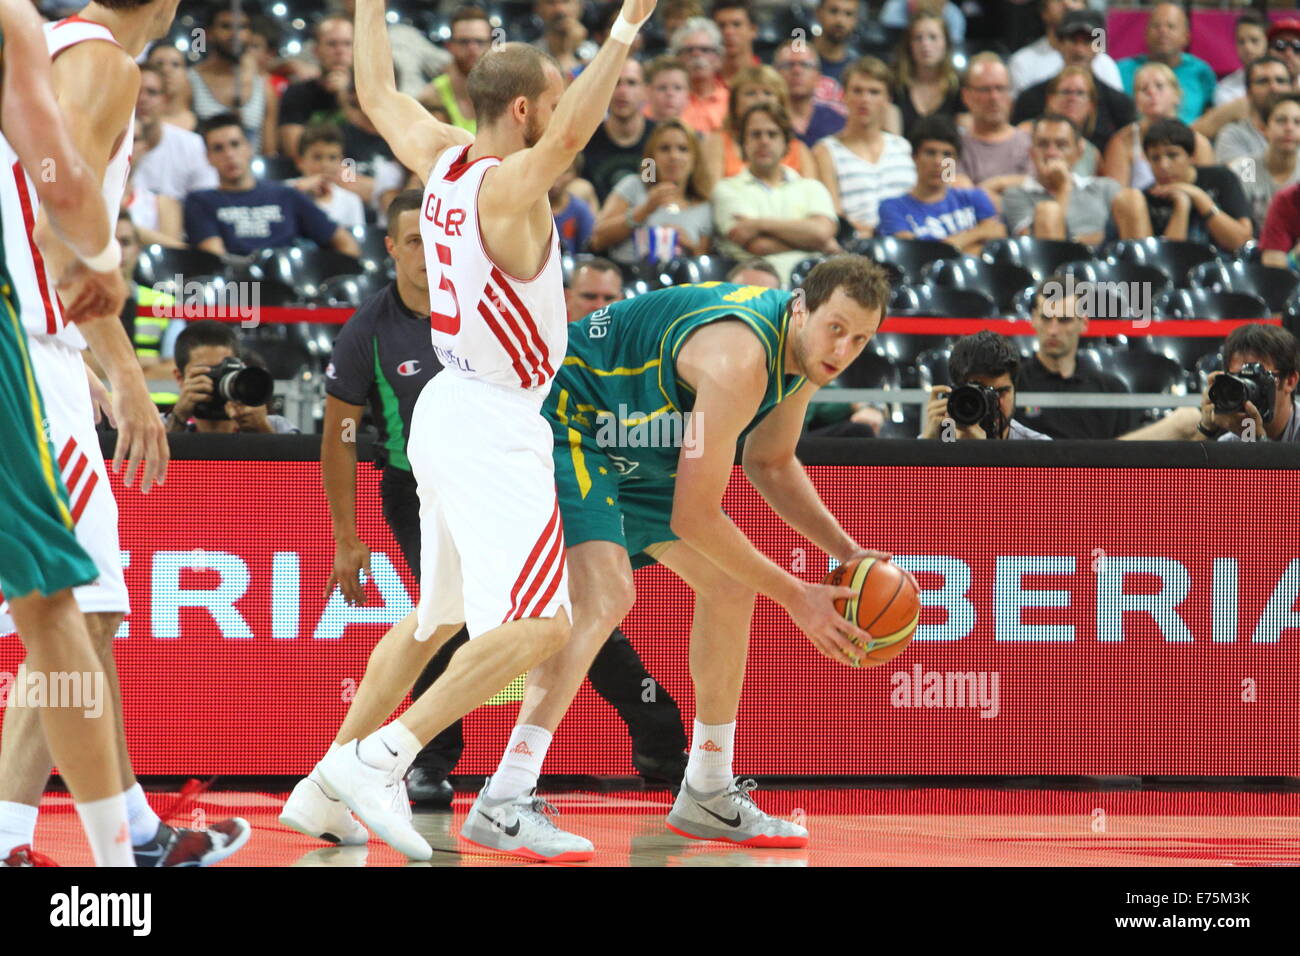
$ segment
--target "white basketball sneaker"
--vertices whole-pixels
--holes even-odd
[[[398,851],[415,860],[428,860],[433,856],[431,847],[412,826],[410,804],[406,799],[402,779],[406,769],[399,762],[386,769],[369,764],[359,756],[359,741],[354,740],[336,749],[321,760],[316,767],[321,779],[357,816],[372,832]]]
[[[486,783],[469,813],[460,833],[462,839],[479,847],[532,860],[546,862],[582,862],[590,860],[594,853],[594,845],[584,838],[559,829],[552,820],[559,812],[555,806],[540,798],[531,790],[515,798],[488,799]]]
[[[283,807],[279,822],[283,825],[311,837],[338,845],[357,846],[367,844],[370,834],[356,819],[345,803],[338,799],[321,779],[317,769],[313,768],[310,774],[298,782]]]
[[[802,848],[808,844],[808,830],[790,821],[768,815],[758,808],[749,795],[758,786],[754,780],[739,781],[736,777],[728,788],[710,793],[702,793],[693,789],[685,780],[667,819],[667,827],[674,832],[693,839],[717,841],[753,847],[784,848]]]

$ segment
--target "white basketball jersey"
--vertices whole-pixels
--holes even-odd
[[[432,340],[437,356],[450,374],[545,394],[566,353],[568,333],[558,234],[552,225],[548,256],[537,274],[526,280],[511,277],[490,260],[479,231],[477,201],[484,175],[501,161],[493,156],[467,162],[470,145],[450,147],[437,158],[425,190],[420,222],[428,273]]]
[[[39,204],[35,188],[9,143],[0,136],[0,216],[2,220],[5,260],[14,284],[15,297],[24,325],[31,336],[53,337],[78,350],[86,348],[85,340],[75,326],[65,323],[55,288],[55,278],[49,271],[33,239]],[[127,181],[133,144],[134,111],[124,131],[121,143],[111,157],[105,172],[103,194],[109,215],[110,231],[114,229]],[[106,27],[74,16],[43,26],[52,60],[74,44],[92,40],[110,42],[120,46]],[[96,91],[86,90],[85,95],[93,99]],[[38,175],[45,175],[47,170],[35,170]],[[49,176],[57,175],[57,170],[48,170]]]

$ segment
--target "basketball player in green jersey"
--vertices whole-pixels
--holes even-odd
[[[854,543],[824,506],[794,453],[811,395],[855,361],[879,325],[891,291],[884,270],[861,256],[839,256],[817,265],[797,292],[715,283],[674,287],[612,304],[571,325],[568,352],[543,409],[555,435],[556,480],[567,553],[575,620],[569,644],[531,671],[515,731],[498,770],[523,794],[535,786],[546,749],[605,633],[624,619],[636,599],[632,567],[657,561],[679,575],[696,594],[689,649],[697,712],[685,780],[667,822],[670,828],[687,837],[762,847],[800,847],[808,842],[805,828],[761,812],[731,774],[733,742],[756,592],[765,594],[781,605],[822,654],[837,661],[854,662],[871,636],[842,618],[832,604],[851,591],[800,580],[760,553],[720,508],[740,442],[746,475],[782,520],[843,563],[863,556],[888,557]],[[510,852],[507,835],[491,823],[498,810],[481,795],[461,834],[472,842]]]
[[[97,578],[95,565],[76,540],[67,497],[45,429],[45,415],[27,352],[25,331],[19,319],[0,242],[0,449],[0,584],[25,647],[27,673],[97,675],[103,687],[103,666],[94,650],[71,589]],[[0,0],[0,128],[33,180],[51,228],[80,258],[58,280],[70,322],[119,313],[126,290],[111,250],[118,248],[101,195],[101,186],[74,147],[50,87],[50,60],[39,17],[27,0]],[[70,786],[97,865],[134,866],[115,746],[115,715],[107,708],[94,717],[79,707],[45,706],[40,719],[50,751]],[[33,865],[15,852],[0,866]]]

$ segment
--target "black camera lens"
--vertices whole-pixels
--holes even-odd
[[[274,388],[272,376],[265,370],[255,367],[247,366],[227,373],[222,379],[218,389],[224,399],[252,407],[264,405],[272,398]]]
[[[1209,397],[1218,413],[1234,413],[1242,411],[1245,404],[1249,399],[1249,383],[1236,376],[1226,374],[1218,377],[1209,388]]]
[[[949,417],[960,426],[967,427],[978,424],[986,417],[988,410],[986,398],[980,386],[962,385],[953,389],[949,395],[947,407]]]

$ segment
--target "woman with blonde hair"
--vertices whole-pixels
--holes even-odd
[[[1101,174],[1117,181],[1122,185],[1144,190],[1155,184],[1155,177],[1141,146],[1143,137],[1153,121],[1165,118],[1177,118],[1183,95],[1181,85],[1172,69],[1164,63],[1150,62],[1138,69],[1134,77],[1134,101],[1138,114],[1138,119],[1115,132],[1106,147],[1101,166]],[[1202,166],[1214,165],[1216,160],[1212,145],[1205,136],[1197,132],[1193,163]]]
[[[789,114],[791,104],[787,85],[780,73],[771,66],[756,65],[742,68],[733,75],[729,83],[730,92],[726,117],[722,129],[706,135],[702,145],[704,164],[712,182],[736,175],[744,169],[745,164],[737,144],[739,119],[749,107],[761,102],[777,103]],[[817,169],[809,147],[796,137],[791,142],[782,164],[809,178],[817,176]]]
[[[684,255],[699,255],[709,251],[714,217],[709,199],[713,185],[702,159],[698,137],[679,120],[669,119],[657,124],[646,144],[642,172],[629,174],[617,183],[600,210],[590,241],[590,248],[621,264],[631,265],[643,258],[635,240],[637,231],[645,227],[669,226],[676,232],[676,244]]]
[[[936,7],[922,5],[913,16],[899,43],[895,57],[895,84],[893,98],[901,113],[903,135],[907,136],[917,119],[942,113],[955,120],[957,114],[966,111],[960,96],[960,81],[952,59],[952,46],[947,24]]]

